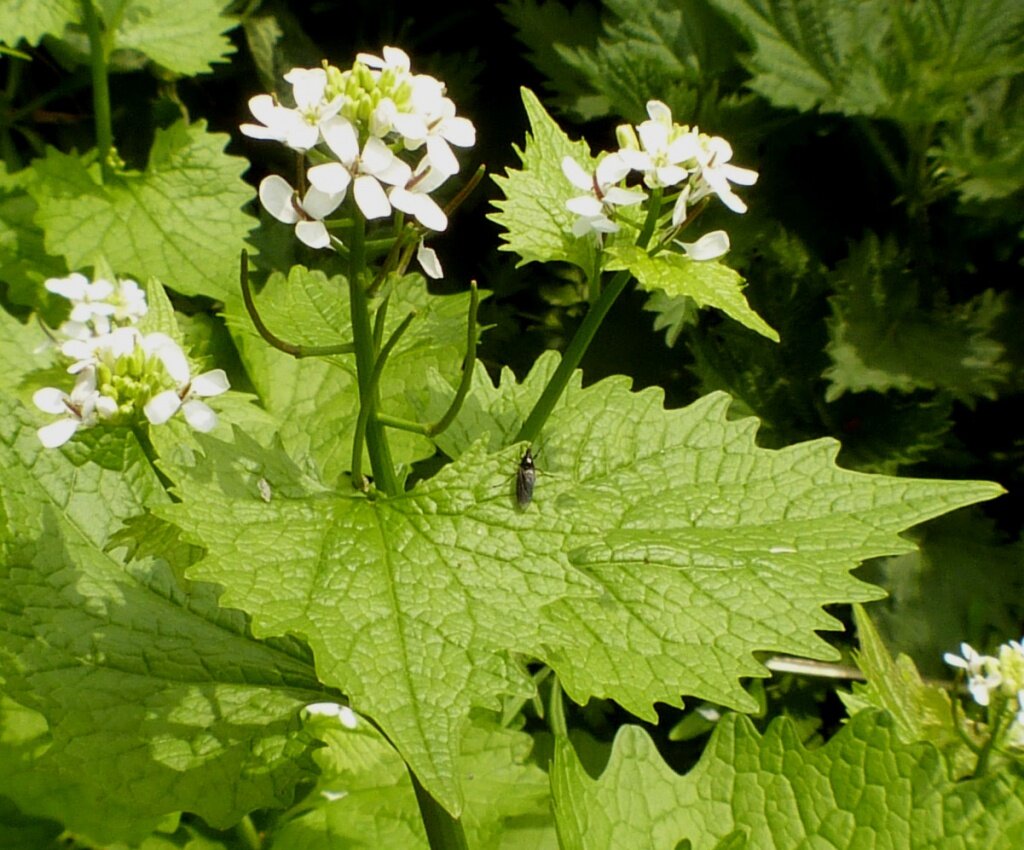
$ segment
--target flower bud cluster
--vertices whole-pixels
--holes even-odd
[[[641,203],[648,197],[642,189],[623,187],[623,182],[632,172],[642,176],[642,182],[648,189],[671,190],[664,196],[674,204],[668,229],[669,237],[684,226],[695,204],[711,196],[716,196],[733,212],[744,213],[747,205],[733,190],[730,184],[749,186],[757,182],[757,172],[731,164],[732,148],[725,139],[700,133],[699,128],[673,123],[669,106],[653,99],[647,103],[648,120],[637,126],[621,125],[615,130],[620,149],[604,155],[592,176],[570,157],[565,157],[561,165],[566,178],[585,194],[570,199],[565,206],[578,216],[572,228],[575,235],[615,233],[620,228],[615,219],[617,208]],[[713,259],[729,251],[729,239],[725,231],[712,231],[693,243],[678,243],[691,258],[697,260]]]
[[[147,312],[146,296],[135,281],[125,279],[113,284],[104,279],[91,280],[76,272],[67,278],[47,280],[45,288],[72,301],[71,316],[59,329],[61,354],[70,364],[66,371],[76,377],[70,393],[54,387],[41,388],[33,395],[34,404],[43,411],[61,417],[38,430],[39,439],[46,448],[56,448],[68,441],[78,430],[102,424],[131,424],[144,416],[151,424],[162,424],[180,409],[191,426],[201,431],[210,431],[216,424],[216,414],[198,398],[218,395],[230,388],[224,370],[218,369],[193,377],[185,354],[175,340],[160,332],[142,334],[135,325]]]
[[[260,124],[242,124],[241,131],[252,138],[275,140],[305,154],[309,164],[303,179],[309,185],[301,197],[283,177],[271,174],[260,183],[259,196],[266,211],[283,223],[295,225],[296,237],[311,248],[329,248],[331,241],[325,221],[351,193],[358,211],[368,220],[386,218],[396,209],[411,216],[426,230],[443,231],[447,226],[447,216],[430,194],[460,169],[452,147],[471,147],[475,142],[475,128],[468,119],[456,116],[455,104],[445,95],[445,85],[430,75],[411,73],[409,56],[397,47],[384,47],[382,57],[360,53],[351,68],[343,71],[325,62],[323,68],[293,69],[283,77],[292,85],[293,108],[280,105],[272,95],[260,94],[249,100],[250,109]],[[436,256],[421,243],[418,256],[427,274],[441,276]]]
[[[1024,639],[1020,641],[1011,640],[999,647],[998,656],[984,655],[977,652],[967,643],[960,644],[961,656],[946,652],[944,659],[946,663],[966,672],[968,689],[976,704],[989,708],[995,701],[1015,713],[1008,732],[1008,739],[1014,746],[1024,746]]]

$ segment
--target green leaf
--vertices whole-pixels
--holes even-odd
[[[0,41],[13,47],[22,37],[31,45],[37,45],[44,35],[51,35],[60,38],[64,31],[65,27],[80,20],[81,10],[79,0],[6,0],[0,6]]]
[[[227,135],[206,133],[204,121],[190,126],[180,122],[165,130],[158,130],[145,172],[117,174],[107,186],[100,183],[97,170],[79,157],[49,150],[46,157],[33,163],[34,177],[28,189],[39,205],[36,221],[44,230],[47,250],[64,256],[70,269],[92,264],[97,256],[104,256],[118,273],[144,280],[153,275],[180,293],[223,299],[236,290],[238,253],[252,221],[239,208],[253,197],[251,189],[239,178],[247,161],[222,153]]]
[[[259,337],[238,299],[227,305],[226,316],[251,379],[265,407],[279,420],[282,443],[292,458],[312,458],[325,482],[336,482],[351,468],[352,442],[358,409],[358,394],[354,354],[298,359],[272,348]],[[427,396],[427,375],[433,370],[457,377],[465,350],[469,294],[438,297],[429,295],[418,276],[409,276],[397,286],[389,301],[385,337],[413,310],[418,315],[391,355],[381,379],[381,408],[386,414],[413,419]],[[275,272],[255,299],[259,312],[273,333],[293,344],[328,345],[350,341],[350,326],[347,283],[342,277],[327,278],[323,273],[294,266],[287,279]],[[397,430],[389,432],[393,458],[401,465],[433,455],[435,446],[423,436]]]
[[[1005,299],[989,290],[960,305],[937,304],[929,310],[921,308],[916,296],[916,283],[909,273],[908,262],[893,241],[881,242],[871,235],[854,248],[833,277],[837,294],[830,299],[832,315],[828,322],[830,339],[827,352],[833,363],[822,373],[831,382],[825,398],[831,402],[847,392],[875,391],[908,393],[917,389],[942,390],[968,404],[979,396],[993,398],[1006,380],[1011,366],[1003,358],[1004,348],[991,334],[995,322],[1005,310]]]
[[[959,783],[951,780],[939,751],[928,743],[902,744],[888,715],[861,711],[822,748],[805,750],[788,719],[778,720],[760,737],[746,718],[728,715],[721,723],[698,765],[682,778],[665,766],[648,735],[635,725],[619,730],[609,765],[597,781],[587,776],[566,740],[558,741],[552,778],[557,826],[564,850],[594,847],[631,847],[670,850],[684,837],[699,849],[742,833],[749,847],[821,847],[949,848],[978,847],[1013,850],[1024,827],[1024,782],[1018,772],[1006,771]]]
[[[716,261],[695,261],[681,254],[662,253],[652,257],[637,246],[619,244],[607,248],[609,259],[607,266],[608,270],[628,269],[642,287],[649,291],[662,291],[671,296],[689,296],[701,307],[711,306],[721,310],[739,323],[778,343],[779,335],[752,310],[742,293],[743,278],[732,269]]]
[[[524,149],[514,148],[522,163],[522,169],[507,169],[505,175],[493,177],[506,198],[493,202],[498,211],[487,216],[503,229],[501,249],[517,253],[521,257],[519,265],[531,262],[563,261],[572,263],[589,272],[595,264],[596,242],[591,238],[578,238],[570,232],[576,216],[565,207],[566,202],[579,192],[565,177],[561,167],[562,158],[570,156],[592,171],[595,165],[585,141],[571,142],[530,89],[522,88],[521,93],[531,127]]]
[[[339,846],[386,848],[393,850],[427,850],[427,841],[407,768],[396,751],[364,720],[352,730],[341,727],[332,717],[314,717],[308,726],[327,745],[314,755],[322,774],[311,796],[298,807],[295,818],[284,817],[285,824],[274,832],[274,847],[302,847],[308,850],[331,850]],[[550,850],[556,850],[547,774],[528,761],[533,741],[526,733],[500,727],[480,716],[468,727],[458,768],[467,788],[467,806],[462,819],[469,847],[478,850],[494,850],[511,847],[518,833],[529,834],[536,849],[546,836]]]
[[[460,730],[471,707],[530,686],[505,655],[509,651],[541,658],[556,669],[573,700],[609,696],[638,716],[654,719],[654,702],[678,703],[681,692],[730,706],[754,707],[739,678],[766,674],[752,654],[773,651],[830,659],[835,653],[816,633],[837,626],[822,606],[873,598],[877,592],[848,575],[862,559],[911,548],[897,533],[919,521],[1001,492],[995,484],[867,477],[835,467],[836,443],[824,439],[773,452],[755,446],[753,422],[728,420],[729,398],[714,394],[683,410],[664,411],[660,392],[630,393],[625,379],[610,379],[581,390],[577,376],[535,447],[540,472],[532,506],[517,511],[512,495],[522,445],[487,454],[480,441],[524,410],[521,402],[540,393],[553,356],[519,388],[500,387],[501,404],[478,382],[456,422],[446,451],[453,451],[479,427],[478,440],[435,476],[399,498],[369,500],[350,491],[263,504],[253,492],[226,497],[215,484],[223,476],[201,464],[178,477],[182,503],[157,509],[209,553],[189,574],[225,586],[223,604],[250,612],[257,635],[297,634],[311,643],[321,679],[352,697],[355,708],[378,721],[426,785],[447,807],[460,808],[460,792],[454,776]]]
[[[21,184],[21,175],[8,177],[0,165],[0,280],[6,284],[6,298],[15,304],[35,308],[41,311],[46,318],[56,322],[62,313],[57,307],[56,301],[65,301],[47,293],[42,285],[46,278],[64,276],[66,271],[63,263],[43,250],[43,232],[31,223],[37,206]]]
[[[68,828],[102,842],[143,836],[168,812],[194,811],[214,826],[227,827],[254,808],[289,804],[297,782],[309,776],[308,741],[298,726],[298,708],[325,696],[302,648],[293,642],[261,643],[253,639],[241,614],[220,610],[213,587],[176,581],[172,565],[142,548],[132,560],[115,534],[153,503],[166,499],[138,444],[125,430],[89,430],[59,450],[43,450],[28,412],[4,395],[0,397],[0,468],[3,472],[0,511],[5,516],[0,573],[0,670],[6,696],[45,718],[49,734],[38,750],[5,767],[0,792],[12,797],[24,812],[61,818]]]
[[[858,605],[854,609],[860,648],[855,657],[858,666],[867,679],[866,684],[854,683],[852,693],[837,692],[851,716],[867,708],[877,708],[888,712],[893,721],[895,732],[903,743],[928,742],[939,748],[947,762],[953,766],[955,778],[960,779],[968,775],[977,763],[977,755],[969,749],[958,733],[957,726],[960,719],[954,712],[948,691],[942,686],[925,684],[911,658],[905,654],[893,659],[863,607]]]
[[[747,63],[754,75],[749,85],[779,106],[808,111],[817,106],[823,110],[890,118],[901,123],[915,125],[959,118],[965,96],[992,80],[1010,76],[1024,68],[1020,39],[1024,8],[1017,0],[922,0],[913,3],[872,0],[850,3],[843,0],[712,0],[713,4],[734,19],[751,41],[755,50]]]
[[[196,75],[212,70],[212,63],[228,61],[227,57],[235,50],[225,33],[237,25],[236,21],[226,16],[224,12],[229,3],[224,0],[127,0],[118,11],[118,25],[115,36],[116,48],[138,50],[166,69],[182,75]]]
[[[377,721],[430,791],[450,810],[461,811],[464,794],[456,767],[463,726],[473,706],[496,707],[500,694],[529,694],[531,681],[507,652],[539,655],[544,639],[555,637],[544,625],[540,609],[567,593],[588,592],[589,582],[568,564],[557,530],[541,528],[511,508],[506,471],[518,464],[518,451],[489,455],[479,446],[401,498],[369,500],[352,490],[336,495],[262,501],[255,495],[224,496],[202,464],[176,484],[182,504],[157,507],[157,513],[186,529],[186,538],[203,546],[208,555],[188,572],[192,580],[212,580],[226,588],[220,603],[252,613],[254,633],[260,636],[295,634],[311,645],[321,681],[339,688],[351,699],[353,707]]]

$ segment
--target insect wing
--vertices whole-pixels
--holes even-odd
[[[528,447],[519,464],[516,475],[516,499],[519,509],[523,510],[527,508],[532,501],[534,488],[536,480],[536,470],[531,449]]]

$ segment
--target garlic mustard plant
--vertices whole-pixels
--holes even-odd
[[[32,398],[39,410],[62,417],[38,430],[39,439],[46,448],[57,448],[72,438],[77,431],[103,424],[116,425],[163,424],[180,409],[187,422],[198,431],[211,431],[218,421],[215,413],[201,398],[219,395],[230,388],[224,369],[215,369],[192,378],[187,357],[177,342],[162,332],[142,333],[135,324],[147,314],[146,296],[136,282],[125,279],[113,284],[103,278],[93,282],[78,272],[67,278],[46,280],[45,289],[66,298],[72,303],[71,316],[56,332],[64,338],[59,350],[67,364],[67,372],[76,378],[69,394],[56,387],[40,388]]]
[[[431,194],[460,170],[453,148],[470,148],[475,142],[475,128],[470,120],[457,115],[454,102],[446,96],[444,83],[428,75],[412,73],[410,57],[398,47],[386,46],[380,56],[362,52],[346,71],[325,63],[322,68],[292,69],[284,78],[292,84],[295,107],[282,106],[270,95],[257,95],[250,100],[250,109],[261,124],[243,124],[240,131],[254,138],[277,141],[306,155],[297,182],[310,187],[299,196],[288,180],[275,174],[265,178],[258,189],[262,206],[278,221],[295,225],[297,238],[309,247],[321,249],[344,246],[351,237],[342,224],[334,226],[326,218],[340,208],[355,211],[367,222],[390,218],[396,212],[412,216],[419,228],[409,232],[407,243],[417,245],[416,257],[428,276],[436,278],[444,274],[435,253],[422,244],[427,232],[447,229],[447,215]]]

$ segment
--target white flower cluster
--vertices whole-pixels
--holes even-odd
[[[324,220],[342,204],[351,189],[356,206],[367,220],[388,217],[394,208],[412,216],[423,227],[437,232],[447,229],[447,216],[429,194],[458,172],[459,164],[450,146],[469,147],[475,143],[475,128],[468,119],[456,116],[454,103],[445,95],[445,85],[430,75],[411,73],[409,55],[396,47],[384,47],[382,57],[360,53],[350,70],[342,71],[325,63],[323,68],[293,69],[283,77],[291,84],[295,108],[284,107],[268,94],[255,95],[248,103],[259,124],[242,124],[241,131],[252,138],[275,140],[309,156],[312,164],[304,174],[309,186],[300,199],[287,180],[275,174],[267,177],[260,183],[259,196],[264,208],[277,220],[294,225],[297,238],[312,248],[327,248],[332,243]],[[441,271],[435,253],[421,244],[418,256],[428,275],[439,278]],[[409,152],[420,152],[411,164],[405,158]]]
[[[146,296],[135,281],[125,279],[113,284],[104,279],[93,281],[76,272],[67,278],[46,280],[46,289],[72,301],[71,316],[57,331],[64,337],[59,350],[71,362],[66,371],[76,378],[70,394],[52,386],[37,390],[32,400],[40,410],[61,417],[38,430],[39,439],[46,448],[56,448],[67,442],[79,430],[105,422],[114,424],[134,421],[140,411],[151,424],[163,424],[180,409],[191,426],[205,432],[216,426],[216,414],[198,398],[218,395],[230,388],[225,372],[219,368],[192,378],[188,360],[179,345],[164,333],[142,334],[135,325],[147,311]]]
[[[586,193],[568,200],[566,207],[578,216],[572,228],[574,235],[614,233],[620,228],[614,220],[617,207],[640,204],[648,197],[643,190],[620,185],[631,172],[638,172],[649,189],[675,189],[670,228],[675,231],[684,224],[693,205],[711,195],[717,196],[732,212],[743,213],[748,207],[729,184],[748,186],[757,182],[757,172],[730,164],[733,149],[725,139],[700,133],[699,128],[674,124],[669,106],[653,99],[647,103],[648,120],[637,126],[620,125],[616,132],[620,148],[601,159],[594,174],[588,174],[572,157],[564,157],[562,164],[563,173],[572,184]],[[694,243],[679,243],[688,256],[696,260],[714,259],[730,250],[727,232],[719,230],[706,234]]]
[[[1011,640],[999,647],[998,656],[982,655],[965,642],[960,645],[961,655],[946,653],[943,658],[947,664],[966,672],[968,689],[975,702],[984,707],[990,706],[995,695],[1016,713],[1008,734],[1010,742],[1017,746],[1024,746],[1024,638],[1020,641]]]

